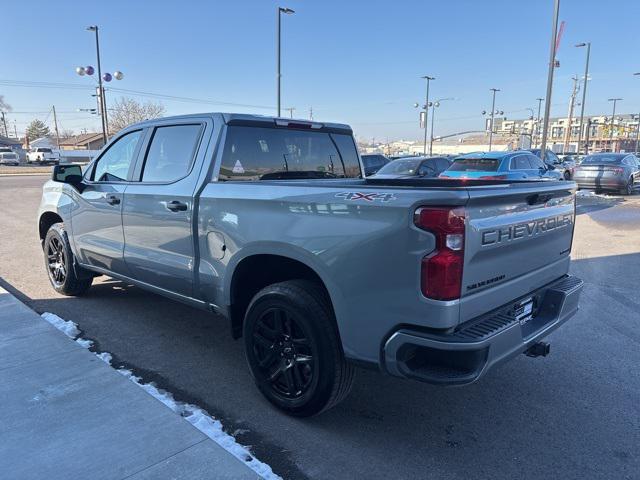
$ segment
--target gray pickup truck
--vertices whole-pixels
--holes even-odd
[[[58,165],[44,188],[38,216],[38,229],[50,283],[63,295],[85,295],[95,276],[106,275],[225,317],[231,322],[233,335],[244,340],[247,361],[258,388],[272,404],[293,415],[309,417],[342,401],[350,389],[356,364],[389,374],[447,386],[473,383],[494,366],[522,352],[535,357],[549,352],[542,339],[577,312],[582,280],[568,275],[575,216],[574,182],[447,179],[365,179],[350,126],[238,114],[213,113],[160,119],[133,125],[118,133],[84,172],[76,165]]]

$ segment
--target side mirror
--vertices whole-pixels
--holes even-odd
[[[73,164],[75,165],[55,165],[53,169],[52,176],[52,180],[56,182],[65,183],[78,187],[77,186],[81,183],[83,178],[81,166]]]

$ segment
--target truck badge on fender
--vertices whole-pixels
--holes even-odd
[[[374,193],[352,192],[340,192],[334,196],[338,198],[342,198],[346,200],[353,201],[363,200],[367,202],[373,202],[377,201],[386,202],[396,199],[395,195],[391,193]]]

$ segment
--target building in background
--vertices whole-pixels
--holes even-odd
[[[104,145],[103,137],[101,133],[85,133],[60,140],[60,150],[100,150]]]
[[[580,151],[584,151],[585,142],[588,142],[588,150],[593,153],[610,151],[621,152],[634,151],[638,126],[638,115],[622,114],[616,116],[612,126],[611,116],[600,115],[585,117],[583,122],[582,141]],[[580,132],[580,118],[572,118],[570,127],[568,117],[550,117],[547,145],[554,151],[559,153],[565,151],[569,153],[578,151],[578,139]],[[540,143],[541,131],[541,124],[539,130],[536,119],[496,119],[495,124],[497,133],[502,135],[516,137],[526,136],[532,139],[532,144]],[[567,128],[572,128],[567,138]],[[613,128],[613,135],[610,134]]]

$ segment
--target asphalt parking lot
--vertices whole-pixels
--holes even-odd
[[[241,342],[232,341],[227,323],[214,316],[106,278],[97,279],[88,296],[81,298],[60,297],[49,287],[36,231],[36,210],[45,176],[0,177],[0,269],[4,287],[39,312],[48,311],[78,323],[86,337],[95,341],[99,349],[113,353],[114,360],[175,394],[176,398],[198,404],[220,419],[230,433],[286,479],[363,478],[415,479],[609,478],[640,479],[640,196],[580,197],[571,271],[586,281],[579,314],[549,338],[553,348],[549,358],[518,357],[470,387],[445,389],[383,376],[360,369],[351,395],[336,408],[314,419],[293,419],[275,411],[257,391],[245,365]]]

